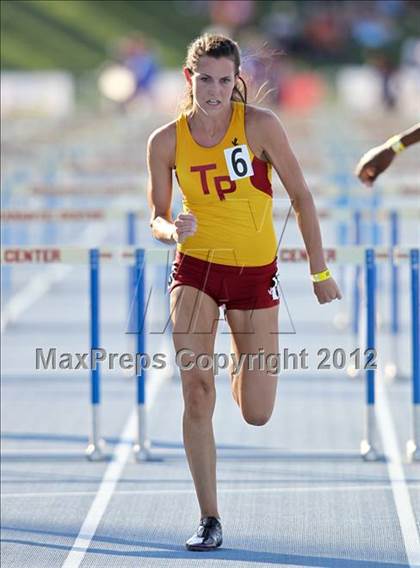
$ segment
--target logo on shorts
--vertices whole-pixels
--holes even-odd
[[[175,278],[177,269],[177,265],[174,263],[173,263],[170,274],[169,275],[167,283],[168,289],[171,286]]]
[[[278,300],[280,297],[280,283],[279,276],[279,272],[278,268],[276,273],[273,277],[271,282],[272,286],[268,289],[268,293],[272,296],[273,300]]]

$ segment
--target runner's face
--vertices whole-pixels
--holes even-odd
[[[223,57],[218,59],[206,56],[202,56],[198,63],[197,68],[192,77],[192,85],[194,101],[197,105],[208,113],[217,113],[229,106],[233,89],[235,84],[234,62],[230,59]]]

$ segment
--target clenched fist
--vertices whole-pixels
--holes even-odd
[[[356,167],[355,173],[364,184],[371,186],[376,179],[382,172],[386,170],[393,160],[395,156],[393,150],[384,146],[380,146],[371,149],[363,155]]]
[[[314,288],[314,292],[320,304],[329,303],[336,299],[341,300],[342,296],[337,284],[333,278],[329,278],[321,282],[316,282],[313,284]]]
[[[192,213],[184,213],[178,215],[174,222],[175,229],[173,235],[174,240],[178,243],[182,243],[189,237],[195,234],[197,227],[197,221],[195,217]]]

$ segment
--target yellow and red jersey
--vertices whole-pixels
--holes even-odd
[[[277,244],[272,215],[272,166],[253,154],[248,144],[245,131],[245,105],[238,102],[232,102],[233,110],[229,127],[222,141],[214,147],[203,147],[194,140],[189,129],[186,114],[181,115],[176,122],[176,162],[175,169],[178,182],[183,195],[183,211],[193,213],[197,220],[197,232],[178,246],[179,252],[205,261],[232,266],[262,266],[271,263],[276,255]]]

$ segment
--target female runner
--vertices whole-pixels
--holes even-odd
[[[216,479],[216,454],[212,423],[215,400],[214,369],[194,364],[194,357],[205,354],[213,356],[220,305],[225,307],[225,315],[232,334],[232,350],[238,361],[241,354],[278,354],[278,280],[276,259],[277,243],[273,225],[271,172],[274,167],[290,197],[306,247],[315,295],[321,304],[341,298],[340,292],[325,263],[318,219],[313,200],[277,115],[268,110],[247,104],[245,83],[240,76],[240,53],[238,45],[227,37],[206,33],[190,45],[183,71],[187,87],[186,104],[178,119],[155,130],[148,140],[148,199],[152,212],[151,225],[153,236],[160,241],[178,246],[169,284],[174,347],[177,353],[186,353],[181,370],[184,403],[183,426],[184,445],[200,508],[201,518],[198,529],[186,543],[188,550],[209,550],[222,545],[222,530],[217,502]],[[264,367],[244,364],[236,374],[231,370],[232,394],[246,422],[256,426],[265,425],[272,413],[275,399],[277,378]],[[171,213],[173,169],[183,195],[183,213],[173,220]]]

